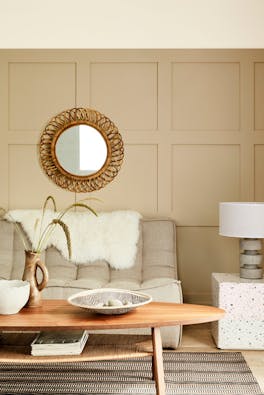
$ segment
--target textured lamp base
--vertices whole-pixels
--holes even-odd
[[[245,238],[240,240],[240,250],[242,251],[240,254],[240,277],[246,279],[261,279],[263,275],[262,262],[263,255],[261,254],[262,244],[260,239],[247,239]]]
[[[263,269],[261,268],[257,268],[251,269],[253,268],[247,268],[241,267],[240,270],[240,278],[251,279],[262,279],[263,275]]]

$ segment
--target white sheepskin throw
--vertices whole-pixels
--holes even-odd
[[[72,247],[72,256],[71,261],[78,263],[86,263],[94,261],[98,259],[106,260],[110,266],[116,269],[124,269],[132,267],[135,260],[137,249],[137,244],[139,237],[139,221],[141,217],[139,213],[132,211],[114,211],[107,213],[99,213],[97,217],[89,212],[67,212],[62,219],[69,229]],[[6,216],[10,221],[10,215],[14,221],[20,223],[31,241],[33,249],[35,249],[39,238],[39,231],[40,221],[38,221],[38,226],[36,229],[36,220],[41,218],[42,210],[10,210]],[[58,224],[55,229],[44,248],[51,246],[56,247],[66,259],[69,259],[66,239],[63,231]],[[51,210],[46,210],[43,223],[42,229],[54,219],[59,214]]]

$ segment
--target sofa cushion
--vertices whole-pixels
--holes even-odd
[[[113,287],[118,287],[119,289],[118,283],[127,282],[128,282],[132,285],[127,289],[132,289],[132,287],[139,287],[142,281],[142,223],[141,221],[140,228],[140,233],[138,242],[137,247],[137,253],[134,264],[132,268],[119,270],[111,269],[110,272],[110,283],[112,283]],[[113,285],[116,284],[115,286]]]
[[[84,279],[93,279],[102,287],[110,281],[110,273],[109,266],[107,262],[103,260],[97,260],[94,262],[90,263],[86,265],[82,264],[77,266],[77,273],[76,282],[80,282]]]
[[[45,265],[46,264],[49,274],[50,279],[63,279],[67,282],[69,280],[76,279],[78,268],[75,264],[71,262],[66,260],[59,252],[58,250],[53,247],[46,249]]]
[[[66,287],[70,286],[76,288],[116,287],[120,288],[120,284],[126,283],[127,289],[139,288],[142,281],[142,224],[140,224],[140,233],[138,243],[137,253],[133,267],[129,269],[118,270],[111,268],[107,262],[103,260],[98,260],[84,264],[76,264],[67,260],[60,254],[58,250],[53,247],[47,249],[46,251],[45,262],[48,269],[50,278],[48,286],[62,286],[63,280]]]
[[[13,226],[3,221],[0,221],[0,235],[1,233],[0,242],[0,278],[7,279],[11,278],[12,266],[10,263],[13,261],[13,243],[14,235]]]
[[[48,268],[50,281],[49,279],[48,287],[53,286],[69,286],[77,289],[97,287],[114,287],[132,289],[139,289],[147,286],[148,282],[156,279],[159,283],[163,281],[166,283],[177,278],[176,243],[175,225],[172,220],[162,219],[143,219],[140,224],[140,233],[136,258],[134,266],[129,269],[116,270],[110,267],[107,262],[100,260],[91,263],[83,264],[76,264],[67,260],[53,247],[49,248],[41,254],[41,258]],[[4,221],[0,221],[1,246],[0,265],[0,277],[8,279],[17,279],[22,278],[24,266],[24,255],[23,246],[19,237],[12,224],[10,224]]]
[[[142,275],[142,282],[154,278],[166,278],[177,279],[178,277],[177,273],[176,240],[176,227],[174,221],[166,219],[147,219],[143,221],[143,259],[144,263]]]

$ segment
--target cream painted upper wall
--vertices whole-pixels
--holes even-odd
[[[73,0],[47,0],[43,1],[29,0],[0,0],[0,48],[264,48],[264,31],[263,27],[264,13],[264,0]]]

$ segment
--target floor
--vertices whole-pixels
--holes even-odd
[[[176,351],[188,351],[195,352],[202,351],[207,352],[214,351],[241,351],[247,363],[254,375],[258,382],[260,386],[262,391],[264,392],[264,350],[260,351],[250,350],[221,350],[217,349],[213,340],[211,334],[210,324],[200,324],[196,325],[191,325],[183,327],[183,336],[181,346]]]

